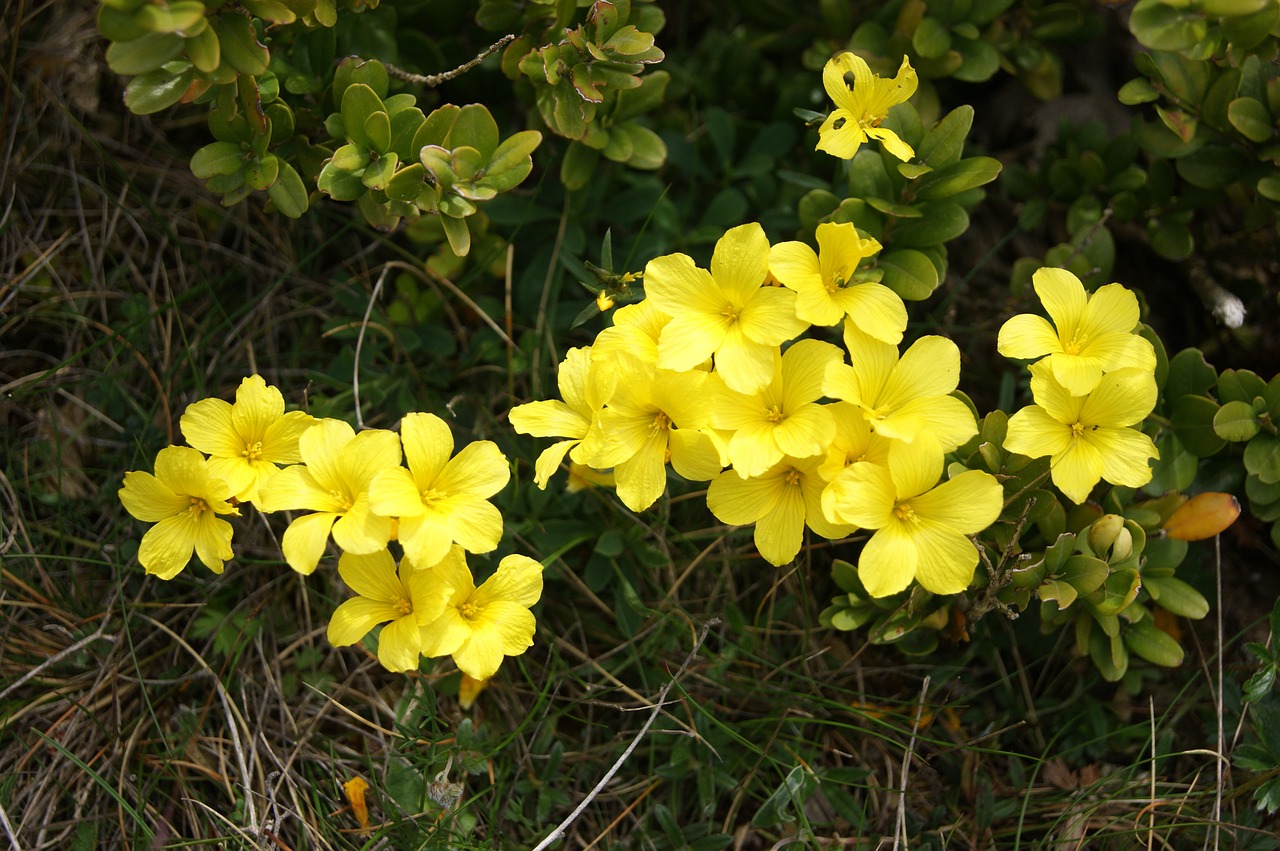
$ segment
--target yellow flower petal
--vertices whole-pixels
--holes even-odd
[[[335,544],[344,551],[360,554],[376,552],[386,546],[390,539],[392,523],[390,518],[374,514],[370,509],[367,493],[362,493],[347,511],[340,516],[332,528],[332,534]]]
[[[307,515],[297,518],[287,527],[282,540],[282,549],[288,564],[297,572],[308,575],[314,571],[320,558],[324,553],[332,526],[339,515],[325,512]]]
[[[189,515],[183,514],[161,519],[144,534],[138,552],[139,562],[147,573],[166,580],[173,578],[191,561],[194,547],[194,533],[192,520]]]
[[[584,418],[564,402],[556,400],[530,402],[518,406],[509,411],[508,420],[517,432],[538,437],[565,437],[579,439],[584,438],[590,425],[590,420]]]
[[[471,638],[472,630],[468,622],[463,619],[456,606],[449,604],[438,618],[420,629],[421,653],[429,657],[440,657],[454,653]]]
[[[437,502],[429,511],[446,518],[452,539],[469,552],[484,553],[495,549],[502,536],[503,526],[502,515],[494,505],[476,494],[456,493]]]
[[[734,469],[739,476],[744,478],[760,476],[783,458],[784,454],[774,438],[776,426],[764,420],[756,420],[737,429],[729,443],[729,457]]]
[[[796,294],[789,289],[776,287],[763,287],[756,290],[741,311],[739,323],[745,336],[756,343],[776,347],[804,332],[808,326],[807,322],[797,317],[795,310]]]
[[[893,131],[884,127],[865,127],[864,131],[868,137],[880,141],[885,150],[898,159],[907,162],[915,156],[914,149]]]
[[[712,313],[683,313],[674,318],[663,327],[659,340],[657,365],[664,369],[686,371],[696,368],[709,358],[720,348],[729,332],[729,324],[725,317]]]
[[[382,429],[370,429],[357,434],[340,452],[338,469],[342,478],[353,495],[367,490],[374,477],[384,469],[399,467],[402,455],[399,436],[393,432]]]
[[[462,672],[476,679],[487,679],[495,675],[503,660],[503,633],[496,629],[481,629],[471,628],[470,634],[465,642],[451,654],[454,662]]]
[[[173,516],[188,509],[191,504],[189,495],[175,493],[172,488],[149,473],[142,471],[125,472],[122,489],[118,493],[120,500],[128,512],[135,518],[141,521],[154,523]]]
[[[956,389],[959,378],[960,360],[958,347],[948,338],[931,335],[922,337],[910,346],[893,369],[878,398],[877,407],[897,408],[911,400],[923,397],[945,396]]]
[[[773,430],[772,436],[776,445],[782,453],[798,458],[805,458],[823,453],[834,439],[836,426],[834,416],[826,407],[816,403],[812,403],[790,412]]]
[[[1082,439],[1094,445],[1103,459],[1102,478],[1114,484],[1131,487],[1142,487],[1152,479],[1153,471],[1149,464],[1149,459],[1159,459],[1159,453],[1149,436],[1135,429],[1100,427],[1085,434]]]
[[[975,545],[964,535],[945,524],[922,518],[912,529],[912,537],[917,554],[915,578],[923,588],[935,594],[954,594],[965,590],[972,581],[975,568],[979,559]]]
[[[893,517],[893,510],[897,496],[890,470],[882,466],[860,461],[851,465],[838,474],[827,487],[822,497],[824,514],[832,522],[855,525],[868,529],[878,529],[891,524]]]
[[[405,415],[401,422],[401,438],[407,463],[419,491],[429,488],[445,467],[453,451],[454,443],[453,435],[447,423],[433,414],[416,412]]]
[[[755,522],[754,540],[760,553],[770,564],[781,566],[794,560],[802,544],[805,525],[805,505],[798,479],[793,483],[783,477],[778,498],[772,509]]]
[[[731,301],[743,306],[763,284],[768,273],[770,246],[762,227],[757,223],[748,223],[729,229],[716,243],[710,265],[710,272],[716,283]],[[646,292],[650,286],[646,277]]]
[[[368,499],[371,510],[381,516],[407,518],[419,516],[425,511],[423,496],[409,470],[398,466],[382,470],[369,484]]]
[[[1042,457],[1047,455],[1056,456],[1066,451],[1072,441],[1072,430],[1070,426],[1052,417],[1041,406],[1031,405],[1017,411],[1010,417],[1003,446],[1008,451],[1032,458]]]
[[[207,454],[219,456],[238,456],[246,448],[232,424],[233,408],[231,404],[221,399],[210,398],[198,401],[188,406],[180,419],[180,427],[185,438],[191,446]]]
[[[644,276],[646,300],[667,316],[676,317],[690,312],[716,314],[725,306],[726,297],[709,272],[696,266],[691,258],[683,254],[671,254],[655,258],[647,263]]]
[[[1078,504],[1085,502],[1093,488],[1101,478],[1104,466],[1098,448],[1088,441],[1073,440],[1066,450],[1052,458],[1051,475],[1053,482],[1069,499]]]
[[[262,441],[269,427],[284,416],[285,406],[283,397],[279,389],[273,386],[268,386],[261,376],[256,374],[243,379],[236,393],[236,400],[231,412],[231,421],[236,432],[247,442]],[[245,448],[241,445],[240,452]]]
[[[1082,313],[1079,329],[1090,338],[1109,332],[1129,333],[1134,331],[1140,320],[1140,308],[1135,294],[1120,284],[1112,283],[1099,288],[1090,295]]]
[[[440,475],[433,484],[435,489],[449,493],[465,493],[486,499],[498,493],[510,481],[510,469],[508,461],[496,444],[491,441],[485,440],[470,443],[448,462]]]
[[[819,263],[819,257],[809,245],[798,241],[789,241],[772,245],[769,254],[769,268],[774,277],[784,286],[797,292],[808,289],[825,289]]]
[[[900,500],[915,497],[933,488],[938,482],[943,470],[943,454],[934,448],[936,444],[929,443],[918,446],[895,442],[889,452],[889,473],[894,489],[895,498]]]
[[[1122,428],[1140,423],[1152,411],[1157,399],[1158,392],[1153,373],[1144,369],[1128,368],[1109,373],[1102,377],[1097,388],[1089,394],[1079,411],[1079,419],[1084,425]]]
[[[666,488],[666,465],[667,437],[665,430],[647,437],[637,452],[625,461],[615,465],[614,472],[618,496],[626,506],[634,511],[643,511],[653,504]]]
[[[844,288],[833,295],[834,302],[843,314],[847,314],[860,330],[878,340],[896,346],[901,342],[907,322],[907,311],[901,298],[889,288],[877,283],[865,283]]]
[[[386,669],[393,672],[416,670],[421,654],[421,640],[419,627],[413,617],[401,616],[384,626],[378,637],[378,659]]]
[[[343,553],[339,560],[339,573],[344,583],[360,596],[388,603],[407,597],[407,593],[397,574],[395,560],[386,548],[367,554]]]
[[[268,427],[262,440],[261,459],[277,464],[296,464],[302,460],[299,448],[299,441],[302,434],[318,421],[315,418],[301,411],[287,412]]]
[[[972,470],[962,473],[911,499],[911,506],[918,516],[929,522],[941,524],[963,535],[976,534],[989,527],[999,516],[1003,507],[1003,489],[995,477],[985,472]]]
[[[582,444],[580,440],[565,440],[553,444],[542,451],[535,462],[535,484],[541,489],[545,490],[550,479],[563,463],[565,455],[572,449]]]
[[[857,565],[858,575],[864,587],[872,597],[882,597],[897,593],[907,588],[915,577],[920,555],[914,540],[907,532],[903,523],[895,520],[874,533],[864,547]]]
[[[679,428],[669,432],[669,448],[671,465],[680,476],[691,481],[709,481],[719,475],[723,466],[719,451],[710,435],[699,430]]]
[[[522,554],[512,554],[503,558],[499,563],[497,571],[478,588],[474,598],[480,605],[487,606],[498,600],[511,601],[527,609],[539,601],[543,591],[543,564]]]
[[[745,479],[730,471],[721,474],[711,481],[707,494],[708,507],[719,520],[730,525],[743,526],[753,523],[773,509],[781,495],[779,481],[771,479]]]
[[[729,388],[742,393],[753,394],[771,382],[774,371],[774,361],[778,353],[778,347],[756,342],[746,337],[739,325],[735,325],[725,336],[716,354],[714,367]]]
[[[327,491],[340,488],[342,481],[338,468],[340,452],[354,437],[354,429],[344,421],[330,418],[320,420],[314,425],[303,433],[299,440],[299,448],[303,461],[320,488]]]
[[[358,596],[344,601],[335,610],[329,622],[326,633],[328,641],[335,647],[349,646],[362,640],[373,628],[382,623],[386,623],[400,617],[399,611],[391,604],[385,601]]]
[[[1062,268],[1045,267],[1034,272],[1032,278],[1033,287],[1053,322],[1060,341],[1069,341],[1075,337],[1076,331],[1084,316],[1088,297],[1080,280],[1070,272]]]
[[[1029,360],[1063,350],[1057,333],[1051,324],[1042,317],[1031,314],[1018,314],[1007,320],[1002,326],[998,334],[997,351],[1006,358]]]
[[[331,490],[322,487],[315,479],[309,466],[295,465],[285,468],[274,475],[260,487],[257,504],[263,512],[272,512],[286,510],[311,510],[337,513],[345,509],[343,503]]]
[[[843,353],[837,346],[821,341],[807,339],[798,341],[789,347],[783,355],[781,361],[782,406],[784,411],[790,412],[819,399],[823,394],[823,381],[829,363],[843,363]]]
[[[217,518],[213,512],[206,510],[192,520],[193,543],[196,554],[205,566],[218,575],[223,572],[223,563],[234,556],[231,546],[233,527],[225,521]]]

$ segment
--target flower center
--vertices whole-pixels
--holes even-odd
[[[1077,331],[1072,336],[1069,341],[1065,343],[1063,348],[1065,353],[1071,355],[1079,355],[1082,350],[1088,342],[1088,336]]]
[[[1081,438],[1085,430],[1085,426],[1079,422],[1071,423],[1071,435],[1072,439],[1077,439]]]
[[[655,433],[670,429],[673,426],[670,418],[664,411],[658,411],[654,417],[653,421],[650,427],[651,432]]]
[[[766,410],[765,417],[768,422],[773,425],[777,425],[783,421],[786,418],[784,414],[777,405],[773,405],[770,409]]]
[[[723,307],[720,314],[730,325],[738,322],[740,318],[740,309],[732,303],[728,302]]]
[[[204,512],[210,510],[207,502],[202,498],[192,496],[190,499],[190,505],[187,511],[194,517],[198,517]]]
[[[257,460],[262,456],[262,441],[256,441],[248,445],[242,453],[245,458],[250,461]]]
[[[398,597],[393,600],[392,605],[395,610],[402,616],[410,614],[414,611],[412,603],[409,599],[402,597]]]
[[[799,487],[801,478],[799,471],[793,469],[786,474],[785,479],[786,484],[793,487]]]
[[[909,504],[905,503],[895,503],[894,514],[902,521],[906,523],[917,523],[919,519]]]
[[[340,510],[344,512],[350,510],[352,506],[352,500],[344,493],[338,489],[331,489],[328,494],[341,506]]]
[[[433,488],[428,488],[420,493],[420,497],[424,506],[430,507],[436,502],[445,498],[446,494]]]
[[[467,602],[458,607],[460,616],[466,620],[471,621],[475,620],[480,617],[483,607],[471,602]]]

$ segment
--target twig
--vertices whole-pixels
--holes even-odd
[[[912,757],[930,681],[930,677],[926,675],[923,682],[912,731],[907,748],[904,753],[901,770],[900,793],[897,809],[897,817],[895,826],[893,850],[897,851],[900,840],[906,840],[906,824],[905,801],[910,764]]]
[[[513,34],[507,34],[478,54],[471,60],[452,70],[432,75],[419,75],[387,64],[386,69],[389,75],[400,80],[428,87],[434,87],[444,82],[454,79],[477,65],[490,55],[505,46],[517,37]]]
[[[113,642],[117,641],[117,636],[104,634],[106,620],[96,632],[81,639],[50,657],[27,672],[0,692],[0,701],[8,695],[45,669],[55,664],[96,640],[105,640]]]
[[[5,834],[9,840],[13,851],[22,851],[22,847],[8,819],[7,813],[2,805],[0,805],[0,827],[3,827]]]
[[[625,750],[596,785],[579,804],[533,851],[543,851],[563,835],[569,825],[574,822],[614,776],[637,746],[657,717],[663,706],[668,693],[683,674],[704,642],[711,628],[721,623],[720,618],[712,618],[704,623],[703,627],[693,647],[677,671],[659,692],[649,717]]]
[[[1223,693],[1224,665],[1223,659],[1225,652],[1223,624],[1223,604],[1220,535],[1214,537],[1215,551],[1216,603],[1216,629],[1218,642],[1216,672],[1217,685],[1216,704],[1216,721],[1217,751],[1220,756],[1215,762],[1216,768],[1216,785],[1212,816],[1213,828],[1213,848],[1217,851],[1220,846],[1221,824],[1221,813],[1223,794],[1224,773],[1223,764],[1226,758],[1225,744]]]
[[[360,358],[365,331],[368,325],[374,303],[377,301],[386,278],[390,270],[390,264],[386,264],[376,283],[366,307],[365,313],[359,327],[355,350],[353,368],[353,396],[357,426],[357,430],[363,430],[364,426],[360,401],[359,378]]]

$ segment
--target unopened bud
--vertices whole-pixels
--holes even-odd
[[[1124,518],[1115,514],[1105,514],[1091,524],[1088,537],[1088,545],[1095,555],[1109,561],[1123,561],[1132,554],[1132,536],[1126,528]]]

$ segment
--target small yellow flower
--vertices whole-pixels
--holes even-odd
[[[596,362],[608,360],[618,353],[625,353],[651,364],[656,364],[658,357],[658,348],[661,331],[671,318],[657,308],[652,299],[646,298],[637,303],[617,308],[612,317],[613,325],[600,331],[590,349],[592,358]]]
[[[302,411],[285,412],[284,398],[278,388],[267,385],[261,376],[254,375],[244,379],[237,391],[234,405],[215,398],[201,400],[188,406],[180,421],[182,432],[191,446],[208,455],[210,474],[226,481],[239,502],[257,502],[260,485],[275,474],[280,466],[301,462],[298,446],[300,435],[317,421]]]
[[[892,131],[880,126],[891,107],[905,102],[915,93],[918,83],[917,75],[905,55],[896,78],[885,79],[873,74],[865,61],[853,53],[845,52],[827,61],[823,71],[824,88],[837,107],[819,128],[820,139],[816,149],[844,159],[852,158],[860,146],[871,138],[879,140],[890,154],[905,162],[914,156],[914,150]]]
[[[805,526],[829,540],[843,538],[855,531],[855,526],[830,522],[822,510],[822,493],[826,483],[817,470],[823,459],[819,456],[800,459],[787,457],[761,475],[745,479],[728,470],[712,481],[707,493],[708,508],[723,522],[740,526],[755,523],[754,540],[761,555],[773,565],[780,566],[793,561],[801,548]]]
[[[833,509],[827,512],[829,518],[876,531],[864,547],[858,562],[858,576],[872,597],[886,596],[906,589],[914,579],[927,590],[936,594],[957,594],[969,586],[979,554],[968,536],[982,531],[997,519],[1003,506],[1003,489],[994,477],[982,471],[967,471],[937,485],[944,464],[941,453],[893,446],[888,467],[861,461],[850,466],[831,482],[824,504]]]
[[[324,550],[331,531],[335,543],[344,551],[359,554],[370,554],[385,548],[391,536],[392,518],[377,515],[370,509],[368,489],[374,477],[384,469],[399,466],[401,455],[399,437],[392,431],[374,429],[356,433],[348,423],[334,419],[323,419],[303,433],[299,443],[303,464],[287,467],[272,477],[260,490],[259,507],[266,512],[301,509],[315,512],[296,518],[286,530],[281,544],[286,560],[293,569],[304,574],[312,574]]]
[[[758,222],[731,228],[717,241],[709,272],[696,266],[687,254],[664,255],[648,262],[645,273],[647,299],[672,319],[662,328],[658,349],[658,367],[679,372],[694,369],[714,355],[715,367],[730,388],[745,393],[753,393],[772,379],[774,358],[779,346],[804,331],[808,324],[795,316],[795,293],[784,288],[763,286],[768,275],[769,242]]]
[[[1032,366],[1032,391],[1036,404],[1022,409],[1010,417],[1004,448],[1027,457],[1050,456],[1053,483],[1076,504],[1083,503],[1100,479],[1124,486],[1140,487],[1150,482],[1153,472],[1147,460],[1160,456],[1150,437],[1135,428],[1153,409],[1158,393],[1152,372],[1138,368],[1124,368],[1103,375],[1094,390],[1083,396],[1073,396],[1058,382],[1052,369],[1042,361]]]
[[[340,604],[334,613],[327,629],[328,640],[336,647],[357,643],[378,624],[385,624],[378,638],[378,657],[383,666],[392,671],[416,670],[421,652],[421,628],[433,621],[443,612],[449,593],[447,586],[426,581],[430,569],[415,568],[409,556],[402,557],[398,570],[390,551],[384,549],[375,553],[363,555],[343,553],[339,560],[339,572],[343,580],[357,595]]]
[[[540,599],[543,586],[541,563],[522,555],[509,555],[502,559],[495,573],[477,589],[461,548],[455,546],[445,558],[426,573],[428,588],[449,588],[449,596],[443,613],[421,629],[422,654],[432,657],[450,655],[463,673],[477,680],[488,680],[496,673],[504,657],[521,655],[533,643],[536,621],[529,608]]]
[[[209,569],[222,574],[224,561],[234,557],[230,543],[234,531],[229,523],[216,517],[220,514],[238,515],[238,510],[227,502],[231,495],[230,489],[223,480],[210,476],[204,456],[193,448],[170,446],[158,452],[155,463],[155,475],[140,471],[130,471],[125,474],[119,497],[126,510],[138,520],[156,524],[143,535],[137,558],[147,572],[167,580],[178,574],[191,560],[193,551]]]
[[[542,400],[519,405],[510,411],[508,419],[517,432],[538,437],[567,437],[542,451],[535,464],[535,483],[543,490],[568,453],[573,461],[582,461],[582,442],[597,419],[601,409],[612,396],[616,385],[616,371],[610,361],[595,361],[592,347],[569,349],[557,372],[557,380],[562,400]],[[620,308],[619,314],[628,308]]]
[[[879,340],[896,346],[901,340],[908,319],[904,302],[895,292],[879,283],[854,281],[855,273],[860,262],[880,250],[881,244],[874,239],[860,237],[853,223],[827,223],[817,225],[816,236],[819,247],[817,254],[808,244],[796,241],[775,244],[770,251],[770,270],[782,284],[797,293],[796,313],[799,318],[818,326],[833,326],[847,317],[866,333]]]
[[[455,541],[472,553],[493,551],[501,538],[503,525],[499,510],[487,500],[507,485],[511,470],[501,450],[491,441],[473,441],[451,458],[454,442],[448,424],[431,413],[409,413],[401,422],[401,437],[408,467],[391,466],[378,473],[369,485],[369,503],[376,514],[399,517],[398,539],[414,562],[427,568],[446,556]]]
[[[1045,357],[1057,382],[1075,396],[1087,394],[1097,386],[1104,372],[1130,367],[1153,372],[1157,363],[1151,342],[1133,333],[1140,321],[1140,309],[1135,295],[1118,283],[1101,287],[1090,296],[1077,277],[1065,269],[1041,268],[1032,275],[1033,286],[1053,322],[1031,314],[1019,314],[1006,321],[999,332],[997,346],[999,352],[1008,358],[1029,359]]]

